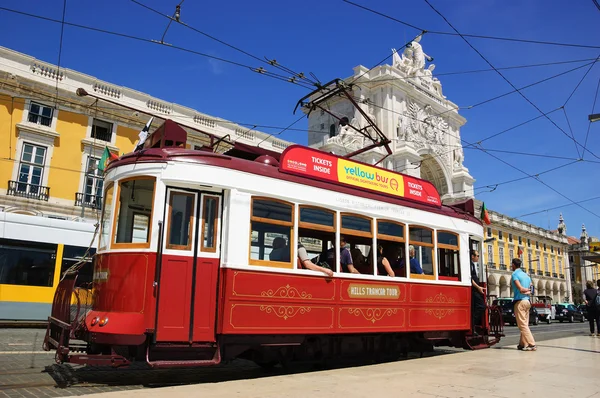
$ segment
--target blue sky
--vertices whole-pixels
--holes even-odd
[[[182,4],[181,21],[259,57],[272,58],[298,72],[312,72],[323,82],[352,75],[352,68],[360,64],[371,67],[416,35],[418,31],[338,0],[274,1],[251,2],[238,0],[211,2],[188,0]],[[308,92],[305,88],[261,76],[246,69],[166,47],[66,26],[64,30],[61,66],[75,70],[213,115],[249,125],[287,126],[299,117],[291,114],[297,100]],[[535,212],[540,213],[519,218],[541,227],[555,229],[562,211],[570,235],[579,236],[583,222],[591,235],[600,236],[600,198],[576,205],[544,210],[600,196],[597,179],[600,159],[587,152],[582,156],[573,141],[544,117],[481,143],[484,149],[509,152],[487,152],[465,148],[465,164],[476,179],[476,197],[485,201],[488,208],[516,217]],[[591,0],[573,2],[532,0],[526,1],[467,0],[455,2],[431,0],[432,4],[462,33],[600,46],[600,12]],[[516,93],[477,107],[468,106],[513,90],[495,71],[439,76],[446,96],[460,106],[467,123],[461,130],[462,138],[471,144],[540,115],[539,111]],[[65,21],[156,40],[162,37],[168,20],[128,0],[98,2],[68,0]],[[562,107],[589,68],[589,61],[546,66],[501,71],[518,88],[578,67],[582,68],[522,91],[544,113]],[[61,25],[0,10],[0,45],[57,64]],[[542,45],[480,39],[468,39],[495,67],[503,67],[598,58],[600,49]],[[587,140],[587,148],[600,158],[600,122],[587,123],[600,77],[600,61],[594,65],[565,107],[548,116],[582,145]],[[436,74],[490,68],[460,37],[426,33],[421,42],[426,53],[435,58]],[[355,0],[361,4],[430,31],[453,31],[423,0],[403,2]],[[173,24],[164,38],[168,43],[256,67],[266,65],[180,25]],[[62,18],[63,0],[29,1],[4,0],[0,6],[58,19]],[[489,153],[532,175],[563,166],[538,177],[544,184],[531,178],[499,186],[494,190],[484,187],[527,176],[494,158]],[[172,14],[179,0],[139,0],[164,13]],[[306,144],[307,133],[294,131],[282,133],[281,138]],[[532,153],[566,159],[526,156],[514,152]],[[308,128],[305,119],[294,127]],[[600,113],[600,98],[594,112]],[[262,128],[271,134],[280,131]]]

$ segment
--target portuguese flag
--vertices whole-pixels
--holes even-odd
[[[482,203],[481,213],[480,217],[483,222],[488,225],[490,225],[491,224],[491,220],[485,205],[485,203]]]
[[[114,160],[118,159],[118,155],[114,154],[109,151],[108,147],[105,147],[104,153],[99,161],[98,166],[98,170],[102,171],[103,172],[108,164],[108,162]]]

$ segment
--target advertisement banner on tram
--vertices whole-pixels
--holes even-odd
[[[287,148],[282,155],[280,166],[281,171],[307,176],[318,179],[339,183],[407,199],[434,206],[441,206],[439,194],[434,186],[429,182],[409,176],[350,160],[302,146],[292,146]]]

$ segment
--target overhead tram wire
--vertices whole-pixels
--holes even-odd
[[[276,59],[270,60],[256,56],[242,49],[217,38],[211,35],[168,15],[161,12],[137,0],[129,0],[132,2],[144,8],[165,18],[169,19],[169,24],[174,21],[179,24],[195,32],[222,44],[228,47],[246,55],[258,61],[274,67],[287,73],[289,73],[294,77],[298,78],[307,82],[316,87],[318,87],[318,83],[307,77],[303,73],[299,73],[292,70],[291,69],[277,63]]]
[[[518,89],[516,88],[514,84],[503,75],[494,65],[466,39],[449,21],[446,17],[431,4],[429,0],[424,0],[430,7],[435,12],[458,34],[467,44],[470,47],[492,68],[514,89],[531,105],[543,115],[543,111],[536,105]],[[569,136],[569,134],[567,133],[550,118],[547,115],[546,118],[548,120],[566,136],[570,139],[572,139],[575,144],[584,147],[577,140]],[[588,150],[588,152],[598,159],[600,158],[592,152]]]
[[[64,32],[65,18],[66,12],[67,0],[63,0],[63,8],[61,24],[60,39],[59,43],[58,56],[57,66],[56,85],[55,89],[56,91],[56,98],[58,101],[58,87],[60,76],[60,69],[62,52]],[[55,102],[55,108],[58,109],[58,104]]]
[[[587,147],[587,143],[591,126],[592,122],[591,119],[588,123],[588,126],[584,143],[584,147],[582,155],[582,160],[585,155],[585,152]],[[599,78],[596,90],[592,107],[591,114],[594,114],[596,103],[598,97],[598,93],[600,88],[600,78]]]
[[[600,199],[600,196],[596,196],[598,197],[594,197],[579,201],[575,203],[569,203],[538,211],[525,214],[519,216],[516,218],[520,218],[532,215],[543,213],[548,211],[557,209],[574,205],[574,204],[578,204]]]
[[[381,12],[379,12],[370,8],[353,2],[348,0],[341,0],[344,2],[391,20],[412,28],[418,30],[427,30],[427,32],[431,34],[455,36],[460,36],[483,39],[516,42],[544,45],[548,45],[568,47],[586,48],[595,49],[600,49],[600,46],[571,43],[566,43],[545,41],[524,39],[493,36],[470,34],[463,34],[452,32],[429,30],[415,26],[407,22],[403,21]]]
[[[277,135],[278,136],[284,132],[291,129],[291,127],[292,127],[303,119],[309,115],[303,114],[302,116],[283,129],[277,133],[270,134],[257,144],[257,148],[258,146],[259,148],[262,143],[263,142],[269,138]]]
[[[308,89],[314,89],[314,87],[301,81],[296,81],[292,80],[287,76],[268,71],[261,67],[255,67],[237,62],[203,53],[186,48],[174,45],[161,43],[155,40],[140,37],[84,25],[65,21],[64,25],[97,32],[110,35],[153,44],[170,48],[208,58],[217,60],[222,62],[251,70],[253,72],[302,87]],[[62,23],[60,20],[16,10],[0,6],[0,10],[22,15],[55,23]]]

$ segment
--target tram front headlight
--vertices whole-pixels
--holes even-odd
[[[91,326],[95,326],[100,320],[100,318],[98,317],[94,317],[96,318],[93,318],[91,322]]]
[[[99,323],[100,328],[101,327],[105,326],[108,322],[108,317],[103,318]]]

